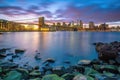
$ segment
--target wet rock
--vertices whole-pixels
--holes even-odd
[[[118,68],[118,72],[120,73],[120,65]]]
[[[86,67],[85,70],[84,74],[87,75],[99,73],[99,72],[91,68]]]
[[[35,56],[35,57],[36,60],[40,60],[41,58],[40,52],[39,54],[38,52]]]
[[[2,72],[2,68],[0,66],[0,74]]]
[[[22,80],[22,74],[16,71],[10,71],[4,79],[5,80]]]
[[[34,79],[28,79],[31,80],[41,80],[41,78],[36,78]]]
[[[89,60],[80,60],[78,63],[78,65],[90,65],[91,61]]]
[[[31,72],[30,75],[30,76],[35,77],[40,77],[41,74],[39,70],[35,70]]]
[[[65,73],[70,73],[74,72],[75,68],[75,66],[70,66],[66,68],[65,69]]]
[[[67,73],[61,76],[61,77],[65,79],[66,80],[73,80],[74,76],[73,74]]]
[[[12,58],[16,58],[20,57],[16,54],[12,55]]]
[[[116,64],[116,61],[114,60],[109,60],[109,64],[112,65]]]
[[[15,49],[15,53],[24,53],[26,51],[23,49]]]
[[[112,77],[116,75],[115,74],[108,72],[104,71],[103,74],[108,77]]]
[[[60,77],[55,74],[49,74],[51,75],[47,75],[43,76],[44,77],[40,80],[66,80]]]
[[[116,60],[117,64],[120,64],[120,56],[117,56],[115,60]]]
[[[2,48],[4,49],[0,49],[0,53],[7,53],[5,52],[11,48]]]
[[[54,63],[56,61],[52,58],[47,58],[49,59],[46,59],[44,63],[48,62],[49,63]]]
[[[57,67],[54,67],[52,70],[53,74],[56,74],[60,76],[64,74],[65,72],[65,68],[61,66]]]
[[[35,70],[39,70],[39,66],[35,66],[34,68]]]
[[[29,75],[29,74],[28,70],[20,68],[16,69],[16,71],[20,72],[22,75],[23,79],[27,79]]]
[[[118,71],[117,68],[118,70],[117,66],[113,65],[102,65],[101,68],[102,71],[107,71],[112,73],[116,73],[117,75]]]
[[[80,65],[75,65],[77,66],[74,66],[75,71],[82,73],[84,73],[85,69],[85,67]]]
[[[64,61],[64,63],[68,64],[72,63],[68,60]]]
[[[45,76],[46,75],[52,74],[52,72],[53,71],[49,70],[45,72]]]
[[[10,68],[8,69],[13,68],[17,68],[18,66],[18,65],[12,62],[6,61],[1,61],[0,63],[0,67],[5,68]]]
[[[91,65],[96,64],[102,64],[102,61],[97,59],[93,59],[90,63]]]
[[[80,74],[76,76],[72,79],[75,80],[93,80],[95,79],[89,76],[87,76]]]
[[[5,53],[0,53],[0,58],[3,58],[7,56]]]

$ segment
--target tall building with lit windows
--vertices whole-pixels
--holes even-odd
[[[80,24],[79,22],[81,28],[83,28],[83,24],[82,20],[80,20]]]
[[[89,23],[89,27],[90,29],[94,29],[95,25],[93,21],[90,21]]]
[[[45,25],[44,21],[44,17],[39,17],[39,28],[42,27],[46,26]]]

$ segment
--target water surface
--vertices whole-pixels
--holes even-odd
[[[48,58],[54,58],[56,61],[54,65],[56,66],[65,65],[64,61],[68,60],[71,61],[71,64],[76,64],[79,60],[88,59],[86,60],[91,60],[95,58],[97,58],[97,54],[93,45],[91,44],[94,42],[105,42],[120,41],[120,32],[8,32],[10,33],[5,33],[2,35],[0,35],[0,48],[7,48],[16,49],[14,48],[26,49],[26,51],[22,56],[21,54],[21,59],[16,59],[14,60],[16,63],[23,64],[27,62],[29,62],[28,64],[32,65],[33,66],[37,65],[41,66],[44,60],[45,60]],[[42,59],[40,60],[39,61],[34,59],[34,57],[36,53],[35,51],[39,51]]]

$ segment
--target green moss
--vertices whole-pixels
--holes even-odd
[[[66,80],[60,77],[55,74],[49,74],[51,75],[47,75],[43,76],[42,80]]]
[[[5,80],[21,80],[22,78],[22,74],[16,71],[10,71],[6,76],[4,79]]]

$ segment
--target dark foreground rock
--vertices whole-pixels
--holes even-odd
[[[119,56],[120,50],[120,42],[114,41],[116,42],[107,43],[103,43],[99,42],[95,44],[96,46],[96,50],[98,53],[99,60],[100,59],[106,61],[113,59],[114,60]]]

